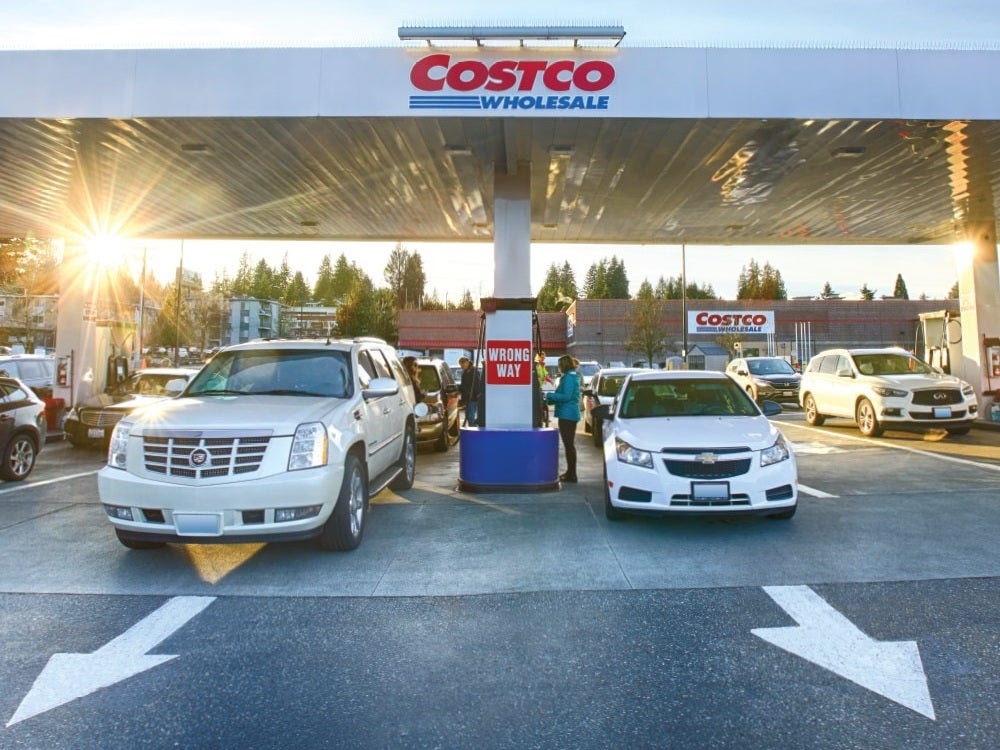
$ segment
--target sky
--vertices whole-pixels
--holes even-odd
[[[0,50],[29,49],[350,46],[397,46],[400,25],[620,25],[627,31],[623,46],[695,45],[776,46],[950,46],[997,49],[1000,45],[1000,0],[697,0],[638,0],[610,5],[606,0],[548,0],[539,16],[537,0],[470,3],[466,0],[424,0],[420,3],[375,0],[117,0],[0,0]],[[685,254],[688,280],[712,287],[720,297],[734,298],[739,271],[752,259],[780,270],[789,296],[818,295],[826,281],[842,296],[855,296],[863,283],[880,294],[891,294],[898,273],[902,273],[910,296],[945,297],[957,277],[950,247],[837,248],[767,247],[688,247]],[[201,272],[207,283],[225,268],[232,275],[243,252],[276,266],[287,251],[292,269],[301,271],[311,283],[324,253],[335,259],[342,252],[378,283],[394,243],[229,243],[187,242],[185,266]],[[550,265],[568,260],[581,284],[590,264],[615,255],[624,261],[633,294],[642,280],[681,275],[680,246],[622,246],[532,245],[531,291],[537,292]],[[428,279],[428,290],[455,301],[466,288],[476,297],[491,295],[493,287],[492,245],[405,244],[406,249],[420,253]],[[170,279],[181,254],[177,242],[156,252],[156,276]]]

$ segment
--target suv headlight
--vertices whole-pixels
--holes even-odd
[[[975,390],[971,385],[967,383],[963,383],[962,388],[962,392],[963,396],[968,397],[973,397],[975,394]]]
[[[649,451],[641,450],[632,446],[620,438],[616,438],[616,451],[618,460],[624,463],[651,469],[653,468],[652,456]]]
[[[328,449],[328,439],[325,426],[318,422],[300,424],[296,430],[290,452],[287,470],[291,471],[325,465],[327,461]]]
[[[761,467],[771,465],[786,460],[790,458],[791,452],[783,436],[779,435],[775,443],[771,446],[761,451],[760,462]]]
[[[872,389],[876,394],[885,398],[905,398],[908,396],[908,392],[904,390],[896,389],[885,386],[873,386]]]
[[[133,423],[124,419],[118,422],[115,426],[110,440],[107,459],[107,466],[120,469],[126,469],[127,465],[127,448],[129,436]]]

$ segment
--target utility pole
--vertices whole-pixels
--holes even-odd
[[[181,287],[183,272],[184,241],[181,239],[180,248],[180,256],[177,274],[176,310],[175,323],[175,339],[174,366],[179,366],[179,353],[181,310]]]
[[[688,367],[687,357],[688,355],[688,333],[687,310],[686,275],[686,245],[682,242],[682,267],[681,272],[682,300],[682,369],[687,371]]]

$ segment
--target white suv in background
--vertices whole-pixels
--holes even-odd
[[[138,408],[118,422],[111,436],[107,464],[97,475],[100,499],[121,543],[133,549],[161,546],[165,542],[198,543],[299,540],[318,537],[324,549],[351,550],[362,540],[370,496],[389,484],[395,489],[409,489],[414,481],[416,448],[413,388],[394,350],[380,339],[318,341],[259,341],[229,347],[217,353],[178,396]]]
[[[811,359],[800,383],[800,402],[809,425],[821,425],[827,417],[841,417],[854,420],[863,435],[877,437],[886,429],[920,430],[930,428],[942,428],[955,435],[966,434],[979,415],[975,392],[970,384],[954,376],[940,373],[901,348],[878,349],[833,349],[820,352]]]

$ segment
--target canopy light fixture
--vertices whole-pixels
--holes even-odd
[[[581,46],[581,42],[610,42],[616,48],[625,36],[625,29],[621,26],[516,26],[502,27],[459,26],[449,27],[402,26],[397,29],[400,41],[425,41],[431,47],[437,42],[457,42],[470,41],[479,46],[484,46],[490,42],[516,42],[524,47],[528,41],[557,42],[571,42],[574,47]]]
[[[444,148],[446,153],[451,156],[472,156],[472,148],[466,145],[456,144],[446,144]]]
[[[549,147],[549,156],[554,159],[563,158],[570,158],[574,155],[575,151],[574,147],[567,145],[553,145]]]
[[[207,144],[198,142],[193,142],[191,143],[185,143],[180,146],[181,151],[185,153],[200,154],[206,154],[211,150]]]

